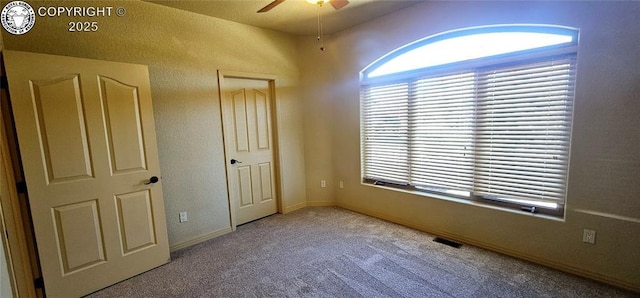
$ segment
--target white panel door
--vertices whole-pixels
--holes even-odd
[[[230,199],[235,213],[235,224],[238,225],[276,213],[277,209],[276,187],[271,110],[271,92],[269,80],[221,76],[222,109],[227,163],[227,173]]]
[[[152,106],[147,66],[22,52],[5,51],[4,55],[15,122],[27,185],[36,238],[45,286],[45,292],[48,297],[75,297],[87,294],[168,262],[169,252],[161,184],[150,177],[160,177]]]

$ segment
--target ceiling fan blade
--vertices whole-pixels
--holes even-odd
[[[349,1],[347,0],[331,0],[330,3],[334,8],[335,9],[337,10],[342,8],[348,4],[349,4]]]
[[[280,4],[286,0],[274,0],[274,1],[267,5],[261,9],[257,11],[257,13],[261,13],[266,12],[270,10]]]

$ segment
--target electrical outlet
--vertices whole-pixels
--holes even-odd
[[[584,229],[583,234],[583,242],[591,244],[595,244],[596,232],[597,231],[592,230]]]
[[[179,215],[179,221],[180,223],[184,223],[184,222],[188,221],[187,212],[180,212]]]
[[[326,188],[327,185],[326,180],[321,180],[320,185],[322,188]]]
[[[343,181],[339,181],[339,188],[342,189],[344,188],[344,182]]]

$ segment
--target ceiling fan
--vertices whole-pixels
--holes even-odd
[[[322,6],[324,4],[328,2],[329,3],[337,10],[342,8],[348,4],[349,4],[349,0],[305,0],[310,3],[315,4]],[[275,0],[270,3],[261,9],[256,12],[259,13],[267,12],[275,7],[285,1],[286,0]]]

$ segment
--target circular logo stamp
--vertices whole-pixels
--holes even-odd
[[[35,12],[29,4],[23,1],[13,1],[4,6],[0,15],[0,21],[5,30],[10,33],[16,35],[20,35],[28,32],[35,24]]]

